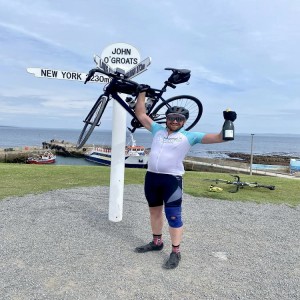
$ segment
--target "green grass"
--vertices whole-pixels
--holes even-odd
[[[230,174],[220,173],[186,172],[184,179],[184,191],[187,193],[196,197],[205,197],[217,199],[224,199],[234,201],[250,201],[260,203],[267,203],[280,204],[284,203],[292,206],[296,206],[300,204],[300,180],[267,176],[259,176],[239,174],[241,181],[254,182],[258,182],[259,184],[270,185],[274,185],[276,190],[271,190],[264,188],[257,188],[245,187],[241,189],[236,193],[232,193],[228,191],[235,190],[235,186],[228,184],[220,183],[216,184],[212,182],[203,181],[203,179],[218,179],[233,180],[233,178]],[[210,192],[209,189],[210,184],[223,188],[223,191],[219,192]]]
[[[12,196],[22,196],[28,194],[34,194],[41,193],[52,190],[88,186],[108,186],[110,182],[110,168],[98,166],[75,166],[41,165],[11,164],[0,163],[0,199]],[[240,175],[242,181],[256,181],[262,184],[275,185],[276,189],[273,191],[261,188],[252,188],[246,187],[237,193],[230,193],[229,191],[234,186],[219,183],[218,186],[223,188],[223,192],[209,192],[210,183],[202,180],[206,178],[214,179],[219,178],[231,180],[232,178],[229,174],[205,172],[187,172],[184,176],[184,192],[197,197],[204,197],[236,201],[252,201],[260,203],[274,203],[276,204],[285,203],[292,206],[300,205],[300,181],[298,180],[264,176],[258,176]],[[125,184],[143,184],[146,170],[142,169],[125,169]]]

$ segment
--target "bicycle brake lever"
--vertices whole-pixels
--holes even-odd
[[[84,82],[85,85],[88,81],[92,80],[91,79],[94,75],[96,71],[96,69],[91,69],[93,70],[90,70]]]

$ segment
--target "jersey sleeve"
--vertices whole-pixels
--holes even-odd
[[[156,133],[157,132],[164,129],[164,125],[163,127],[162,125],[155,122],[152,122],[150,130],[151,134],[152,132],[153,137]]]
[[[192,146],[198,143],[201,143],[203,138],[205,135],[205,133],[199,132],[191,132],[185,131],[185,134],[191,146]]]

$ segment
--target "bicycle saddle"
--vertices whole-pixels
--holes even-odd
[[[187,69],[183,69],[169,68],[165,68],[165,70],[172,70],[170,71],[183,74],[187,74],[191,72],[191,71]]]
[[[188,81],[191,75],[191,71],[187,69],[183,69],[169,68],[165,68],[165,70],[170,70],[173,72],[169,78],[168,77],[168,82],[172,84],[178,84],[183,83]]]

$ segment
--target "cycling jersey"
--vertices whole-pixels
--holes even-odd
[[[156,173],[159,173],[175,175],[184,175],[184,170],[183,161],[190,148],[197,143],[201,143],[203,137],[206,133],[196,132],[188,132],[182,128],[179,130],[170,134],[168,134],[167,128],[155,122],[152,122],[150,130],[153,136],[152,144],[148,162],[148,171]]]

